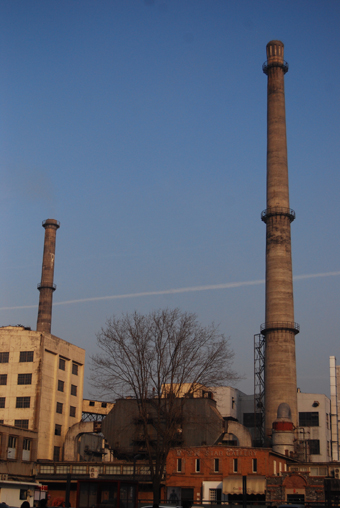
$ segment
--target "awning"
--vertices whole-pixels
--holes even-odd
[[[235,475],[223,478],[223,494],[243,494],[243,477],[239,475]],[[265,476],[253,475],[246,477],[247,494],[264,494],[266,487],[266,480]]]

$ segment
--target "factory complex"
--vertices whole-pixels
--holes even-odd
[[[194,392],[183,393],[178,400],[178,431],[166,461],[166,470],[160,487],[162,503],[173,506],[255,504],[274,506],[282,504],[340,505],[339,418],[340,369],[334,355],[330,359],[330,398],[322,394],[301,393],[296,384],[295,338],[300,329],[294,315],[291,243],[291,224],[296,217],[289,201],[284,76],[288,69],[282,42],[274,40],[267,44],[267,59],[262,68],[267,78],[267,204],[260,216],[266,227],[266,297],[265,320],[255,338],[254,394],[246,394],[230,386],[198,386]],[[18,508],[24,499],[33,507],[45,498],[49,506],[100,507],[116,508],[115,491],[94,500],[90,492],[91,481],[118,483],[122,508],[133,508],[136,500],[141,505],[153,505],[152,484],[138,399],[129,397],[108,401],[83,399],[85,350],[51,334],[56,236],[60,223],[48,218],[43,224],[45,236],[36,331],[21,325],[0,327],[0,501]],[[150,427],[156,415],[150,401]],[[125,487],[127,493],[124,507],[121,499]],[[77,497],[78,486],[84,481],[82,493]]]

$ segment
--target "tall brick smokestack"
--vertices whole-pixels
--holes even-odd
[[[267,100],[267,209],[262,212],[261,218],[266,225],[266,307],[265,322],[260,329],[265,338],[265,440],[269,443],[273,423],[276,419],[278,406],[282,403],[286,403],[290,406],[293,424],[297,426],[297,393],[295,347],[295,336],[299,331],[299,326],[294,321],[290,223],[295,219],[295,212],[290,208],[289,199],[284,85],[284,76],[288,69],[288,65],[284,60],[284,46],[282,42],[274,40],[266,44],[267,60],[263,65],[263,71],[268,77]]]
[[[59,221],[52,219],[48,219],[41,224],[45,229],[44,247],[42,268],[41,283],[37,285],[40,293],[39,300],[39,305],[37,323],[37,331],[51,333],[52,306],[53,294],[56,288],[55,284],[53,283],[54,275],[55,248],[56,240],[56,232],[60,225]]]

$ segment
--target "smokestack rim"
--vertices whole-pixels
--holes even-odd
[[[42,227],[46,228],[47,227],[54,227],[56,229],[60,228],[60,222],[58,220],[52,219],[47,219],[43,221],[42,222]]]

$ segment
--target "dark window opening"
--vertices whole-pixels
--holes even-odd
[[[9,361],[9,352],[0,352],[0,363],[8,363]]]
[[[214,460],[214,472],[219,472],[219,459],[217,458],[215,459]]]
[[[76,415],[76,407],[72,406],[70,406],[70,417],[75,417]]]
[[[320,441],[318,440],[308,440],[309,448],[309,453],[312,455],[319,455],[320,453]]]
[[[304,427],[319,426],[319,413],[317,412],[299,412],[299,426]]]
[[[17,397],[16,400],[16,408],[30,408],[30,397]]]
[[[59,358],[59,369],[65,371],[66,362],[65,359],[61,358]]]
[[[77,375],[78,375],[78,364],[73,363],[72,366],[72,374]]]
[[[32,351],[21,351],[20,354],[19,362],[33,362],[34,352]]]
[[[5,408],[5,397],[0,397],[0,408]]]
[[[233,472],[238,472],[238,459],[236,458],[234,459],[233,460]]]
[[[64,413],[63,412],[63,404],[59,402],[57,402],[56,408],[56,412],[60,414]]]
[[[77,396],[77,386],[75,385],[71,385],[71,395],[76,396]]]
[[[20,428],[24,429],[28,429],[29,421],[30,420],[27,419],[23,420],[15,420],[14,426]]]
[[[200,472],[200,459],[195,459],[195,470],[196,472]]]
[[[7,374],[1,374],[0,377],[0,385],[7,385]]]
[[[28,374],[18,374],[18,385],[28,385],[32,384],[32,374],[30,373],[26,373]]]
[[[62,426],[58,424],[55,424],[55,435],[60,436],[61,436],[61,432]]]
[[[54,446],[53,460],[56,462],[60,460],[60,447],[56,446]]]
[[[63,392],[64,392],[64,381],[60,380],[58,380],[58,391]]]

